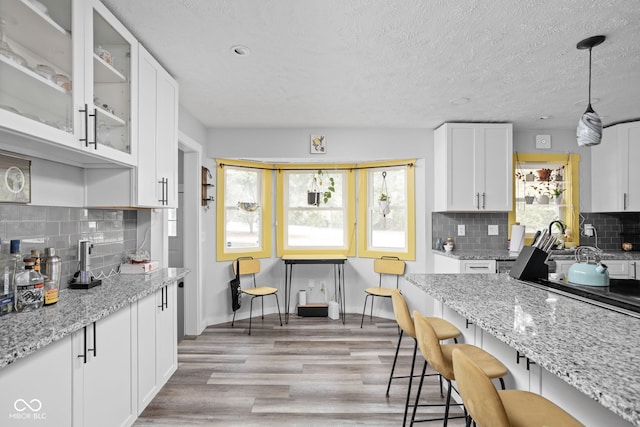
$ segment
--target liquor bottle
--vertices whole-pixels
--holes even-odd
[[[24,258],[24,268],[15,274],[15,290],[14,294],[15,304],[15,309],[17,312],[30,311],[42,307],[44,300],[44,279],[40,272],[34,269],[35,261],[33,258]]]

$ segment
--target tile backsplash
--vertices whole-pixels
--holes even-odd
[[[112,269],[116,270],[120,263],[125,260],[127,253],[136,249],[137,241],[137,212],[133,210],[71,208],[63,207],[49,207],[25,205],[0,204],[0,238],[2,242],[2,252],[9,253],[9,241],[13,239],[21,239],[21,251],[23,255],[29,254],[32,249],[39,249],[43,257],[45,247],[54,247],[62,262],[62,273],[61,288],[69,287],[67,282],[78,269],[78,260],[77,256],[78,240],[90,240],[94,245],[90,259],[91,270],[96,277],[102,273],[109,274]]]
[[[508,213],[457,213],[435,212],[432,215],[432,248],[435,248],[437,237],[444,239],[451,236],[458,250],[507,249],[508,223]],[[597,236],[597,246],[604,250],[620,250],[623,241],[630,241],[633,245],[635,251],[640,250],[640,213],[625,213],[582,213],[583,220],[581,224],[591,224],[595,227]],[[580,241],[581,245],[596,246],[596,236],[588,237],[581,234]],[[498,225],[498,236],[488,236],[488,225]],[[465,225],[465,236],[458,236],[458,228],[460,224]]]
[[[620,250],[622,245],[623,241],[630,241],[633,245],[634,251],[640,251],[640,213],[634,212],[625,212],[621,213],[583,213],[583,224],[592,224],[597,232],[591,237],[581,235],[581,245],[596,246],[604,250]]]
[[[439,237],[445,240],[449,237],[453,239],[456,249],[463,250],[500,249],[507,249],[508,229],[508,213],[458,213],[434,212],[432,215],[432,248],[435,248],[437,238]],[[488,235],[488,225],[498,225],[498,235]],[[458,225],[465,225],[465,236],[458,236]]]

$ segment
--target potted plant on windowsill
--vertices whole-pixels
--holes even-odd
[[[553,197],[557,205],[558,204],[562,204],[563,202],[563,192],[566,190],[557,186],[551,189],[551,197]]]
[[[537,200],[539,204],[545,205],[549,203],[549,200],[552,195],[551,193],[551,189],[548,182],[543,182],[538,185],[533,186],[532,189],[538,193],[538,198]]]

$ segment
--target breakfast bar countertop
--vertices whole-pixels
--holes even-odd
[[[471,322],[527,357],[531,360],[634,425],[640,426],[640,371],[636,362],[640,359],[640,319],[552,292],[546,289],[514,279],[507,274],[407,274],[406,280],[466,318]],[[519,309],[532,316],[533,327],[524,332],[514,327],[515,313]]]
[[[190,270],[179,268],[167,268],[146,274],[130,275],[117,275],[103,280],[101,285],[87,290],[61,289],[58,303],[51,306],[45,306],[33,311],[18,313],[13,312],[0,317],[0,369],[5,366],[79,330],[88,325],[105,317],[186,276]]]

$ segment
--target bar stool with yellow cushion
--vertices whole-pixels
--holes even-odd
[[[484,350],[476,346],[468,344],[441,344],[429,319],[421,315],[418,311],[414,311],[413,315],[418,345],[425,360],[413,410],[411,425],[416,422],[444,420],[444,426],[447,425],[451,397],[452,381],[456,380],[451,356],[453,349],[458,349],[463,352],[475,362],[490,379],[499,379],[504,390],[504,382],[503,377],[508,373],[507,369],[500,361]],[[441,406],[437,404],[418,405],[427,365],[429,365],[447,381],[448,385],[444,418],[415,420],[417,406]]]
[[[370,296],[372,298],[371,307],[371,313],[370,318],[372,318],[374,301],[375,297],[390,298],[392,290],[398,289],[399,277],[404,274],[405,266],[405,262],[396,257],[388,257],[384,256],[379,259],[374,260],[374,272],[379,273],[379,283],[377,287],[369,287],[365,289],[366,296],[365,298],[361,322],[361,327],[362,329],[366,309],[367,301]],[[395,288],[387,288],[382,286],[383,278],[386,275],[395,276]]]
[[[241,293],[251,296],[249,324],[249,331],[248,335],[251,335],[252,319],[252,310],[253,300],[258,297],[262,298],[269,295],[273,295],[277,304],[280,321],[280,326],[283,326],[277,293],[278,289],[273,287],[256,285],[256,274],[260,272],[260,260],[249,257],[244,258],[238,258],[236,262],[233,263],[233,269],[235,274],[244,275],[251,275],[253,280],[253,287],[245,288],[241,288]],[[264,319],[264,299],[262,299],[262,319]],[[234,324],[236,311],[234,311],[232,322],[232,328]]]
[[[542,396],[527,391],[517,390],[496,390],[493,384],[487,376],[469,356],[458,349],[453,349],[452,354],[452,361],[459,393],[470,416],[467,420],[467,427],[472,419],[480,426],[503,427],[526,427],[530,426],[565,427],[577,427],[583,425],[562,409]]]
[[[407,414],[409,405],[412,384],[412,380],[414,376],[414,368],[418,345],[415,332],[414,321],[412,318],[406,301],[398,289],[394,289],[391,294],[395,318],[397,323],[400,328],[400,333],[386,393],[388,397],[392,379],[405,378],[409,378],[404,414],[403,425],[406,423]],[[414,340],[414,346],[410,374],[409,376],[393,376],[397,360],[403,334],[405,334]],[[453,324],[443,319],[436,317],[429,317],[427,318],[432,325],[439,340],[455,339],[462,333]]]

